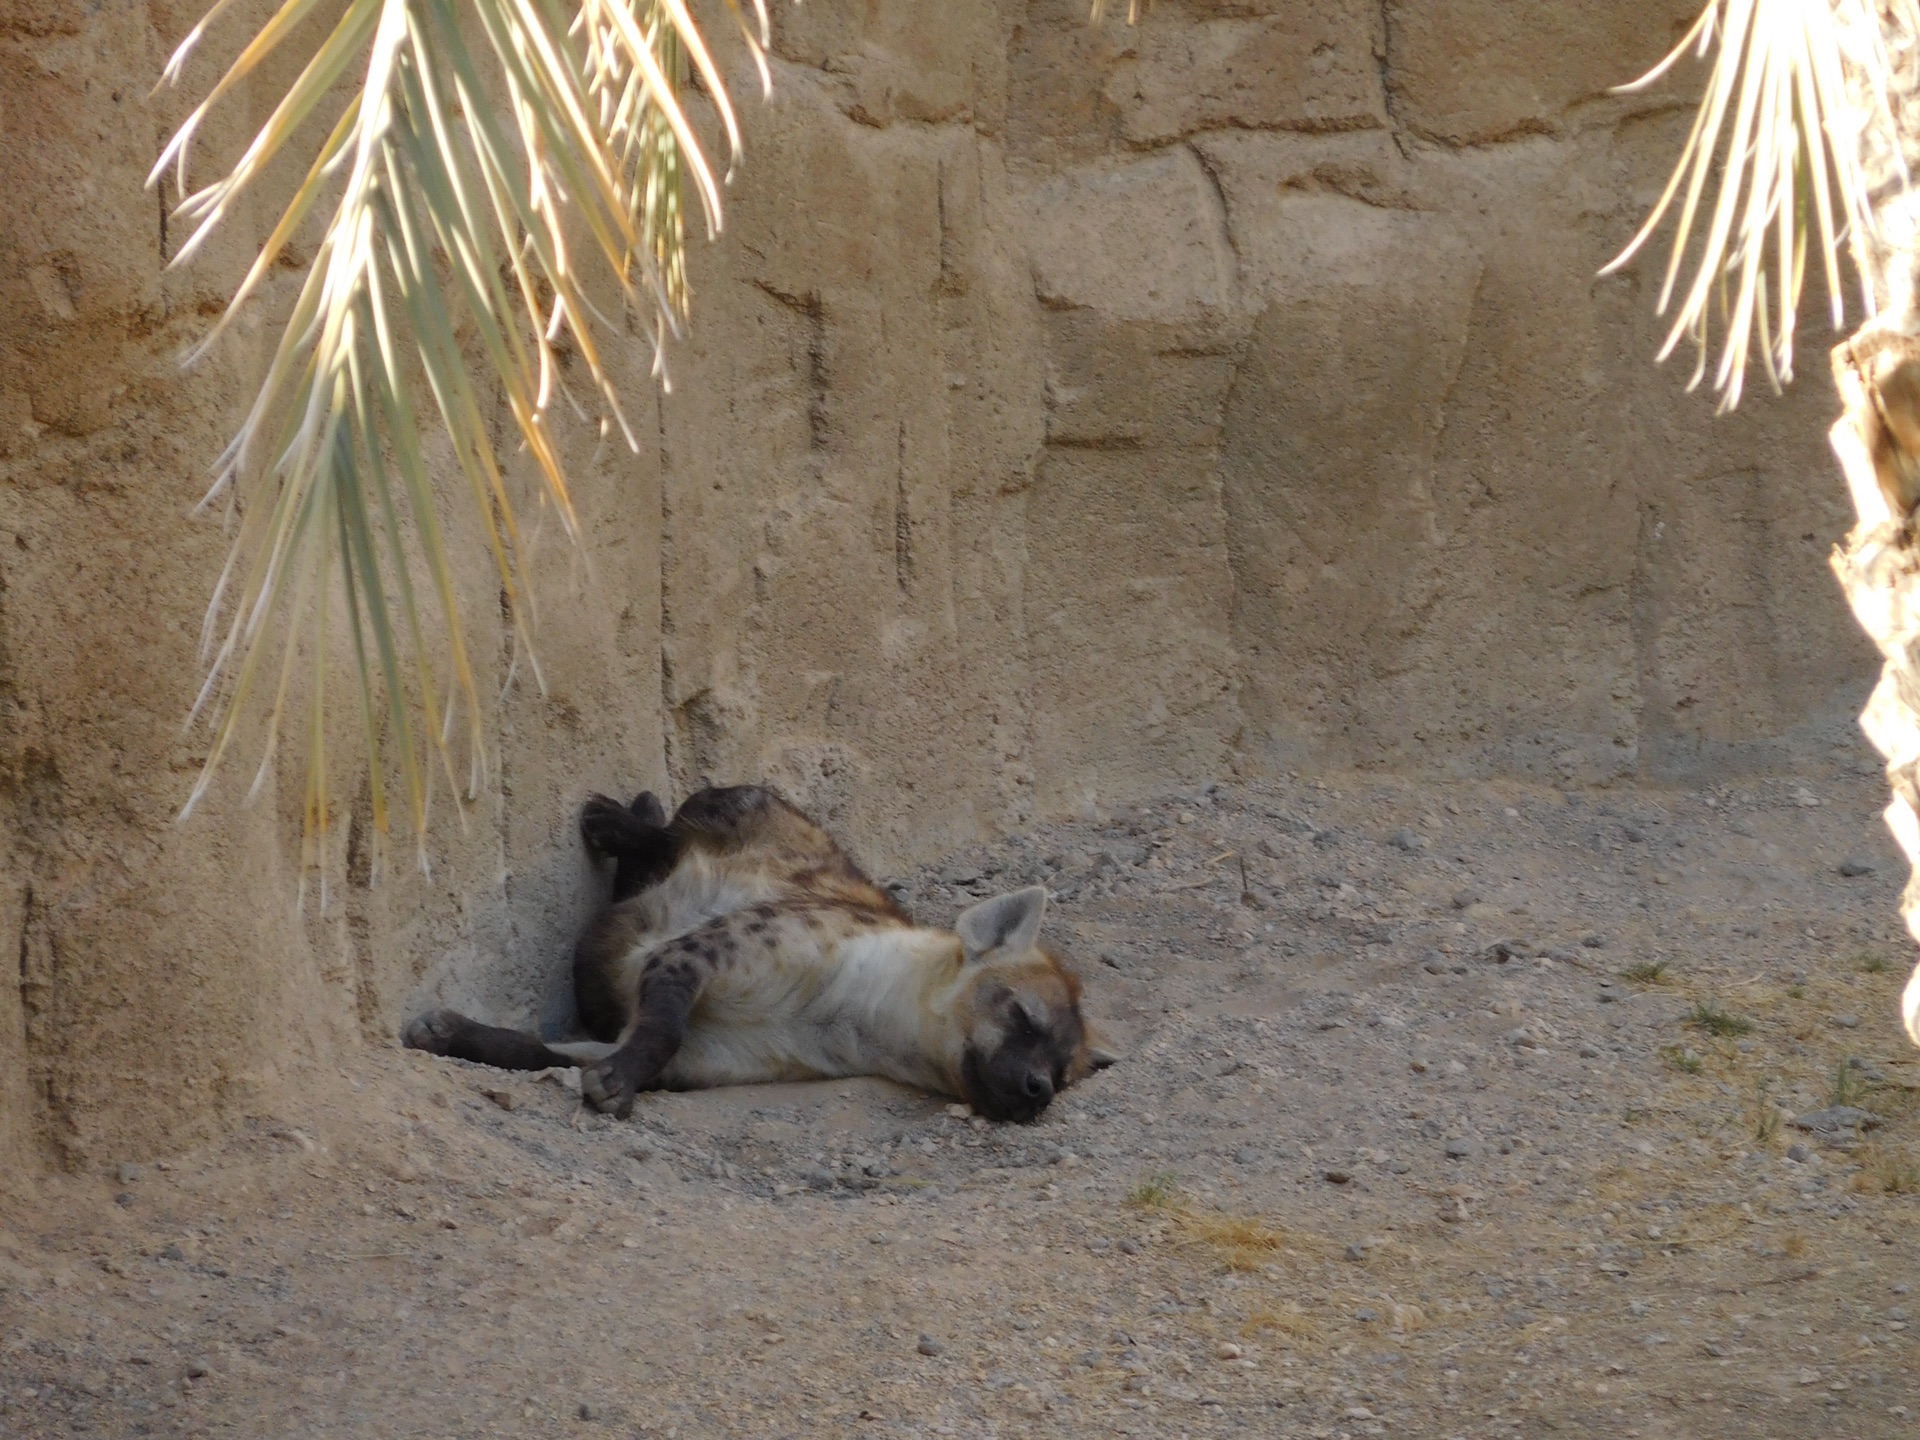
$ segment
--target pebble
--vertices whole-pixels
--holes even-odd
[[[1797,1163],[1804,1163],[1812,1159],[1812,1150],[1804,1143],[1797,1142],[1788,1147],[1786,1154],[1788,1159]]]
[[[123,1186],[129,1186],[138,1182],[142,1176],[142,1170],[139,1165],[131,1163],[121,1163],[117,1168],[117,1176],[119,1183]]]
[[[1857,878],[1876,874],[1877,866],[1871,861],[1861,857],[1850,857],[1835,867],[1841,876],[1849,878]]]
[[[1426,849],[1429,841],[1411,828],[1403,827],[1393,832],[1389,842],[1396,848],[1409,853],[1417,853]]]
[[[1855,1014],[1843,1014],[1837,1018],[1837,1024],[1841,1027],[1847,1029],[1856,1029],[1860,1023],[1860,1017]]]
[[[1335,1168],[1325,1170],[1323,1174],[1326,1181],[1336,1185],[1345,1185],[1351,1182],[1352,1177],[1351,1173],[1345,1170]]]
[[[1216,1358],[1225,1361],[1237,1360],[1243,1357],[1244,1351],[1240,1345],[1230,1342],[1223,1341],[1216,1347]]]
[[[1448,1159],[1463,1159],[1472,1158],[1476,1153],[1476,1146],[1466,1138],[1456,1137],[1447,1139],[1445,1146],[1445,1153]]]
[[[937,1357],[944,1353],[944,1346],[932,1336],[923,1332],[918,1337],[916,1349],[920,1355],[931,1357]]]
[[[1832,1137],[1851,1134],[1855,1129],[1871,1129],[1883,1123],[1880,1117],[1858,1107],[1841,1105],[1829,1107],[1797,1116],[1791,1122],[1797,1128]]]
[[[1463,889],[1453,894],[1452,903],[1455,908],[1464,910],[1480,902],[1481,898],[1480,892],[1472,889]]]
[[[1140,1251],[1141,1247],[1138,1241],[1130,1237],[1125,1237],[1117,1242],[1117,1248],[1121,1253],[1129,1255],[1137,1255]]]
[[[585,1402],[580,1402],[577,1407],[576,1414],[578,1419],[589,1422],[595,1421],[599,1418],[597,1413],[591,1405]]]
[[[1602,1053],[1598,1047],[1589,1042],[1581,1045],[1578,1051],[1579,1057],[1585,1059],[1599,1059]]]

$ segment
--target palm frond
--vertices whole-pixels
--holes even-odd
[[[284,0],[165,145],[149,183],[173,168],[190,232],[174,263],[187,262],[319,113],[355,64],[364,75],[310,157],[303,177],[199,353],[215,342],[307,225],[323,215],[320,238],[254,402],[218,467],[203,506],[225,495],[239,523],[202,632],[208,670],[192,714],[210,727],[208,754],[183,814],[202,801],[255,698],[263,694],[267,736],[255,789],[269,772],[297,679],[305,676],[306,858],[322,862],[333,811],[327,748],[328,654],[349,656],[364,739],[375,842],[389,830],[388,770],[415,835],[424,841],[436,769],[456,801],[484,785],[489,765],[477,674],[456,584],[446,505],[427,464],[428,434],[444,427],[471,512],[485,536],[522,653],[533,655],[526,622],[527,544],[486,418],[494,395],[503,400],[536,473],[538,494],[577,536],[575,512],[548,416],[561,384],[560,346],[577,351],[605,419],[631,439],[599,339],[607,325],[588,288],[610,280],[626,303],[650,315],[657,373],[688,312],[684,189],[696,192],[709,235],[722,225],[721,187],[679,97],[688,70],[700,75],[726,137],[730,164],[740,155],[740,129],[717,62],[682,0],[346,0],[236,162],[214,183],[188,190],[188,160],[209,113],[272,54],[318,24],[319,0]],[[769,81],[765,0],[728,0],[765,87]],[[173,83],[231,1],[218,0],[168,62],[162,83]]]
[[[1659,360],[1690,339],[1699,354],[1689,389],[1704,379],[1716,318],[1721,333],[1714,382],[1721,412],[1733,409],[1742,397],[1750,356],[1756,351],[1774,389],[1792,378],[1795,329],[1809,247],[1819,252],[1836,329],[1845,322],[1839,247],[1850,246],[1866,315],[1875,309],[1869,252],[1875,228],[1875,182],[1862,161],[1862,130],[1887,115],[1888,80],[1896,65],[1883,20],[1911,35],[1920,31],[1920,0],[1712,0],[1677,47],[1649,73],[1620,92],[1640,91],[1663,77],[1689,52],[1714,55],[1704,97],[1674,173],[1639,233],[1601,275],[1617,272],[1637,255],[1678,203],[1677,219],[1656,310],[1664,316],[1679,298]],[[1703,218],[1702,203],[1710,184],[1716,186],[1711,210]],[[1689,262],[1694,270],[1683,288],[1679,282]]]

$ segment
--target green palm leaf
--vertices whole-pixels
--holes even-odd
[[[1791,379],[1796,321],[1809,248],[1817,250],[1826,278],[1833,325],[1845,322],[1839,247],[1849,245],[1868,317],[1876,308],[1871,279],[1876,180],[1862,163],[1862,127],[1890,121],[1887,84],[1898,63],[1888,39],[1897,36],[1908,52],[1920,30],[1920,0],[1712,0],[1680,43],[1656,68],[1621,92],[1643,89],[1666,75],[1688,52],[1715,53],[1704,96],[1676,170],[1645,223],[1621,255],[1600,273],[1612,274],[1630,262],[1678,205],[1676,224],[1656,309],[1675,316],[1658,358],[1665,359],[1686,339],[1699,356],[1689,389],[1704,379],[1715,321],[1721,332],[1714,382],[1723,413],[1739,404],[1751,355],[1757,352],[1774,389]],[[1904,187],[1907,178],[1894,151],[1895,182]],[[1701,208],[1710,185],[1715,191],[1710,213]],[[1679,285],[1690,262],[1691,280]]]
[[[740,130],[716,61],[682,0],[347,0],[242,154],[216,182],[190,190],[187,161],[210,110],[313,19],[320,0],[285,0],[166,144],[151,180],[173,168],[189,235],[174,263],[191,260],[357,64],[365,78],[337,116],[202,351],[215,342],[305,224],[325,213],[322,235],[253,405],[220,462],[204,506],[225,496],[238,526],[202,632],[209,666],[193,712],[211,731],[207,758],[183,813],[195,809],[259,699],[268,732],[255,789],[270,771],[298,676],[307,676],[305,858],[323,872],[334,805],[329,779],[326,671],[330,651],[350,656],[366,753],[376,852],[390,825],[389,773],[414,834],[424,842],[436,770],[457,804],[485,783],[488,761],[476,672],[454,580],[447,526],[424,456],[427,434],[443,426],[506,596],[521,654],[533,656],[526,625],[526,542],[485,419],[491,391],[504,399],[548,501],[572,536],[574,507],[546,417],[559,395],[558,346],[580,354],[604,415],[627,433],[597,338],[606,323],[586,295],[594,276],[611,277],[630,305],[650,315],[657,373],[664,377],[662,345],[687,315],[684,189],[696,192],[709,235],[721,227],[721,186],[678,99],[684,73],[698,72],[737,159]],[[769,81],[765,0],[728,1],[765,86]],[[162,83],[177,83],[187,59],[231,3],[218,0],[169,61]]]

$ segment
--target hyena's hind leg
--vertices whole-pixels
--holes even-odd
[[[696,1002],[717,968],[732,957],[732,942],[722,918],[666,944],[649,957],[639,980],[636,1013],[615,1047],[599,1047],[603,1055],[591,1059],[582,1053],[582,1094],[598,1108],[623,1119],[631,1114],[636,1092],[657,1087],[666,1068],[682,1046]]]
[[[642,791],[628,806],[599,794],[591,795],[583,808],[580,824],[583,839],[591,852],[616,861],[611,901],[616,904],[660,882],[671,872],[679,857],[680,839],[669,830],[663,805],[651,792]]]
[[[532,1034],[483,1024],[447,1008],[422,1014],[406,1026],[401,1037],[406,1047],[505,1069],[528,1070],[575,1066],[606,1053],[613,1047],[602,1044],[550,1046]]]

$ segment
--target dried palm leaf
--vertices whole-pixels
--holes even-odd
[[[1665,360],[1685,338],[1699,353],[1689,389],[1704,379],[1715,315],[1723,332],[1713,381],[1724,413],[1742,397],[1750,355],[1756,350],[1775,390],[1791,378],[1796,319],[1810,245],[1819,252],[1835,328],[1845,323],[1839,246],[1849,244],[1867,316],[1875,309],[1868,248],[1875,231],[1874,184],[1862,163],[1862,129],[1886,115],[1889,77],[1895,68],[1887,37],[1891,31],[1920,32],[1920,0],[1712,0],[1676,48],[1646,75],[1618,93],[1640,91],[1664,77],[1689,52],[1715,54],[1703,99],[1676,169],[1644,225],[1603,276],[1626,266],[1659,228],[1678,198],[1677,222],[1656,312],[1666,315],[1696,240],[1699,248],[1659,358]],[[1703,227],[1701,203],[1711,181],[1718,186]]]
[[[597,339],[605,323],[587,296],[595,276],[610,277],[628,303],[650,314],[656,361],[688,312],[683,188],[695,190],[710,235],[721,227],[721,188],[679,99],[682,76],[699,73],[736,159],[741,135],[718,65],[682,0],[347,0],[239,158],[214,184],[190,190],[187,159],[210,110],[318,18],[319,0],[285,0],[170,139],[150,181],[173,166],[189,236],[174,263],[189,261],[358,64],[364,71],[201,352],[214,343],[310,220],[326,211],[318,245],[250,412],[220,462],[204,505],[225,494],[239,523],[202,632],[208,671],[193,712],[212,738],[186,813],[201,801],[275,660],[260,778],[267,776],[297,677],[307,684],[305,856],[323,865],[333,808],[327,750],[327,661],[333,649],[351,655],[365,747],[376,855],[390,824],[389,771],[423,854],[435,769],[444,772],[456,804],[484,785],[488,763],[478,684],[449,549],[448,520],[425,458],[428,432],[444,427],[511,614],[518,651],[529,656],[525,537],[485,417],[494,393],[503,398],[537,473],[540,497],[576,535],[574,508],[547,418],[560,386],[557,349],[567,343],[582,358],[608,425],[629,433]],[[764,0],[728,0],[766,86]],[[162,83],[171,83],[231,0],[218,0],[168,62]]]

